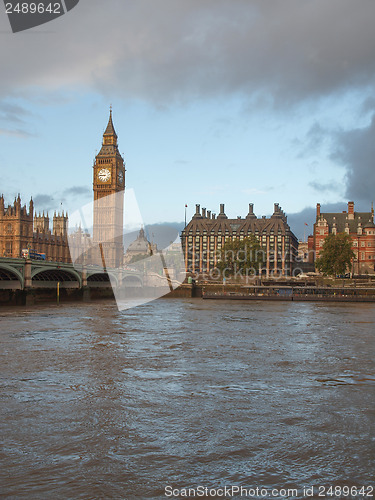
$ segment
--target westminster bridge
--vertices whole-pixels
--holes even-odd
[[[32,260],[21,258],[8,258],[4,257],[0,259],[0,290],[22,290],[42,288],[56,288],[58,282],[60,288],[72,289],[91,288],[111,288],[112,285],[119,286],[125,284],[128,286],[143,286],[144,277],[141,273],[131,269],[104,269],[99,266],[80,266],[67,263]]]
[[[27,305],[46,300],[53,300],[59,297],[63,299],[84,300],[109,297],[113,298],[115,293],[116,299],[133,297],[157,297],[173,292],[179,296],[191,296],[191,284],[185,291],[186,285],[180,287],[181,283],[175,279],[175,273],[169,268],[164,267],[157,271],[147,270],[143,266],[143,271],[133,267],[126,266],[122,268],[104,268],[93,265],[80,265],[68,263],[33,260],[22,258],[10,258],[2,257],[0,261],[0,305],[14,304],[19,305]],[[180,286],[179,290],[174,290]]]

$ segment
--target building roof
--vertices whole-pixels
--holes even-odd
[[[276,203],[273,215],[269,218],[263,217],[258,219],[253,212],[251,204],[246,218],[228,219],[224,212],[224,207],[222,204],[219,216],[216,219],[206,215],[205,209],[200,213],[199,205],[197,205],[196,213],[183,231],[185,235],[190,234],[201,234],[205,232],[209,235],[210,233],[215,234],[219,233],[230,234],[242,234],[245,236],[250,233],[267,234],[271,233],[284,235],[289,234],[297,240],[295,236],[288,225],[286,215]]]
[[[128,247],[126,253],[129,254],[149,254],[150,252],[150,244],[147,239],[144,232],[143,228],[141,228],[137,237]]]
[[[367,228],[375,228],[375,224],[374,223],[371,219],[362,227]]]
[[[97,156],[112,156],[116,155],[121,156],[118,149],[118,146],[113,144],[103,144]]]
[[[354,218],[349,219],[347,211],[340,213],[321,213],[320,218],[318,216],[318,221],[324,218],[328,224],[330,230],[335,226],[338,233],[345,231],[345,228],[349,227],[349,233],[356,233],[359,223],[363,227],[368,227],[365,225],[372,221],[372,216],[371,212],[354,212]]]

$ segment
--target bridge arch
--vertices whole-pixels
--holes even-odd
[[[0,267],[0,281],[3,286],[0,285],[0,288],[18,288],[23,289],[24,285],[24,277],[22,273],[16,268],[10,265],[1,262]],[[18,281],[20,286],[17,286],[14,282]],[[6,284],[8,286],[5,286],[5,282]]]
[[[32,271],[31,275],[33,286],[48,286],[48,284],[60,282],[60,283],[65,284],[65,287],[70,288],[80,288],[82,285],[82,279],[79,273],[72,269],[54,268],[44,269],[46,268],[37,268]]]
[[[91,272],[87,277],[87,281],[88,287],[89,285],[94,283],[99,284],[100,282],[100,286],[111,286],[114,281],[117,286],[118,281],[118,277],[113,273],[109,272],[104,272],[97,271],[95,272]]]

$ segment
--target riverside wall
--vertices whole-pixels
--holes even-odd
[[[313,283],[296,284],[295,282],[263,283],[256,286],[248,286],[238,283],[228,283],[224,284],[205,282],[193,284],[185,283],[162,297],[165,298],[193,298],[239,300],[273,300],[296,301],[300,300],[317,301],[345,301],[349,302],[368,301],[375,302],[375,282],[358,281],[344,282],[340,280],[329,285],[323,282],[319,284]],[[23,290],[0,289],[0,306],[29,306],[42,303],[57,303],[57,291],[55,286],[54,288],[27,288]],[[108,299],[116,300],[111,287],[102,287],[83,287],[79,289],[67,288],[60,288],[59,303],[74,301],[90,301]],[[149,297],[152,290],[156,299],[158,296],[156,288],[144,289],[135,287],[127,289],[127,297]]]

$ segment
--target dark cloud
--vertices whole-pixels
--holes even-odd
[[[345,198],[359,202],[363,202],[368,205],[374,200],[375,178],[374,160],[375,156],[375,100],[368,98],[363,104],[362,113],[372,111],[373,115],[368,126],[353,129],[329,128],[316,123],[311,127],[303,139],[295,139],[292,144],[298,152],[296,156],[304,158],[313,157],[318,153],[326,157],[344,169],[344,180],[332,178],[328,180],[324,177],[320,180],[309,181],[308,185],[318,192],[336,192],[336,194],[343,194]]]
[[[313,232],[313,225],[315,221],[316,217],[316,209],[314,208],[308,207],[297,213],[287,214],[288,223],[292,231],[297,237],[299,240],[303,240],[304,236],[306,237]],[[308,226],[304,225],[308,223]]]
[[[42,211],[42,210],[46,211],[54,209],[56,205],[56,201],[55,200],[51,195],[47,194],[39,194],[33,197],[34,204],[34,207],[36,211]]]
[[[5,123],[9,123],[24,124],[25,122],[24,118],[30,116],[31,113],[23,107],[18,105],[3,101],[0,101],[0,121]]]
[[[64,198],[67,197],[74,197],[81,196],[85,197],[90,196],[92,195],[92,191],[89,187],[85,186],[75,186],[64,190],[62,194]]]
[[[371,95],[365,99],[362,104],[360,112],[365,113],[371,112],[371,114],[374,112],[375,108],[375,96]]]
[[[292,141],[292,145],[297,151],[297,158],[304,158],[313,156],[320,152],[327,141],[330,137],[329,131],[323,127],[316,121],[310,128],[303,138],[296,138]]]
[[[333,179],[328,182],[322,183],[314,181],[309,182],[308,185],[318,192],[324,192],[335,191],[336,187],[336,183]]]
[[[375,180],[375,113],[370,123],[367,127],[345,131],[338,131],[334,136],[334,144],[331,157],[345,166],[347,170],[346,183],[346,195],[348,199],[351,199],[369,204],[374,200]]]
[[[92,190],[86,186],[73,186],[73,187],[60,191],[53,192],[52,194],[37,194],[33,199],[35,208],[38,212],[43,210],[45,211],[50,210],[62,211],[62,210],[71,212],[90,201],[92,196]]]
[[[25,130],[25,126],[27,129],[27,121],[31,114],[28,110],[18,104],[14,104],[3,100],[2,102],[0,99],[0,135],[5,135],[12,136],[21,137],[25,138],[34,136],[34,134],[29,131]]]
[[[373,27],[375,8],[374,0],[363,0],[359,6],[351,0],[284,0],[280,2],[266,2],[262,0],[160,0],[156,2],[121,0],[92,0],[81,3],[67,15],[50,23],[48,29],[55,31],[47,33],[44,27],[8,37],[0,49],[0,66],[2,70],[0,92],[9,93],[32,87],[59,89],[65,86],[88,86],[105,94],[149,100],[159,105],[210,96],[244,95],[256,102],[270,102],[283,107],[343,91],[373,87],[375,80],[375,33]],[[0,20],[0,29],[9,30],[8,20],[3,16]]]

